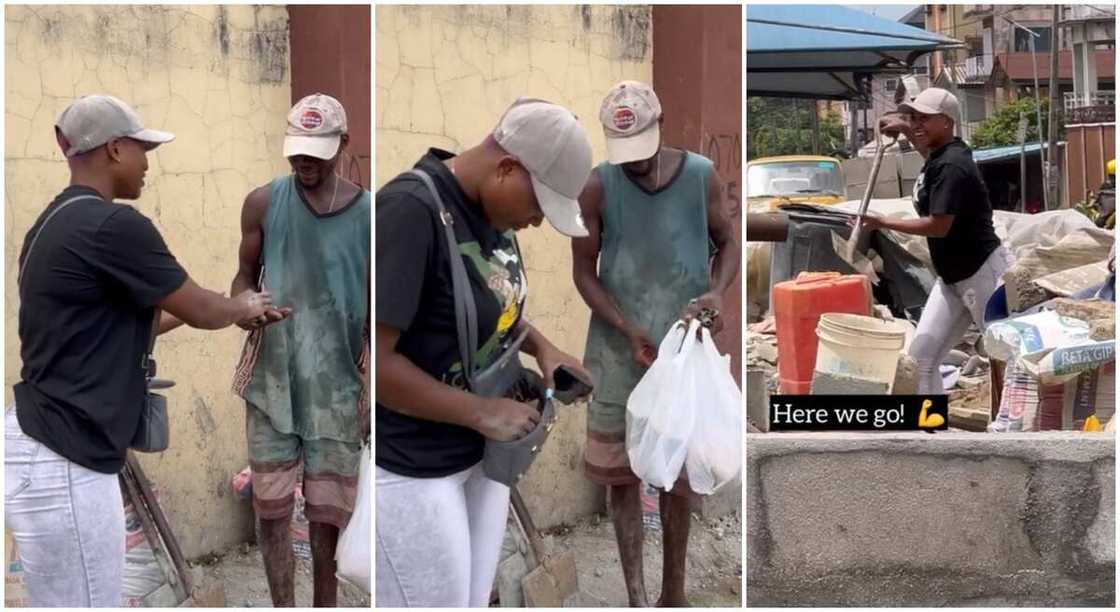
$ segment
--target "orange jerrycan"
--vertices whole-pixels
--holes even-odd
[[[864,275],[842,275],[837,272],[802,272],[796,279],[776,284],[773,288],[773,308],[776,326],[779,359],[778,366],[781,394],[809,394],[817,356],[818,341],[816,330],[821,315],[825,313],[845,313],[871,316],[871,284]]]

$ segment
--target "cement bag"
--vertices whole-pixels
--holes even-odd
[[[1082,430],[1086,418],[1095,415],[1102,423],[1113,417],[1115,410],[1115,362],[1109,363],[1095,370],[1084,372],[1064,384],[1043,384],[1023,367],[1021,361],[1008,364],[1005,375],[999,413],[987,429],[992,432],[1008,432],[1054,430]]]
[[[1063,384],[1076,378],[1083,373],[1096,371],[1106,364],[1115,361],[1115,340],[1090,342],[1061,347],[1023,356],[1020,360],[1025,369],[1044,384]]]
[[[1089,342],[1090,338],[1090,325],[1082,320],[1063,316],[1054,311],[1045,311],[1038,313],[1000,321],[988,326],[984,336],[984,345],[991,358],[1010,363],[1019,357],[1041,352],[1045,350]]]
[[[689,485],[694,492],[703,495],[710,495],[727,483],[733,481],[740,472],[743,460],[742,436],[743,426],[743,403],[741,393],[731,374],[730,357],[719,354],[708,329],[702,329],[702,345],[693,356],[692,372],[695,392],[692,403],[695,415],[694,427],[688,449],[686,464]]]
[[[694,421],[694,388],[690,362],[701,346],[695,335],[700,323],[694,319],[687,329],[676,323],[661,341],[657,358],[636,386],[627,401],[626,446],[632,470],[643,481],[661,489],[671,489],[677,480],[686,458]]]
[[[370,594],[371,559],[370,543],[372,539],[372,471],[370,452],[370,447],[367,443],[362,450],[358,487],[354,510],[346,527],[340,534],[336,551],[337,577],[361,589]]]

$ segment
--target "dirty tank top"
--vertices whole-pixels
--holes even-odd
[[[686,151],[685,158],[671,181],[656,192],[648,191],[626,176],[621,167],[603,163],[596,168],[603,187],[601,210],[602,230],[598,272],[602,283],[627,320],[646,332],[656,347],[675,322],[688,302],[710,289],[709,261],[710,253],[707,212],[708,192],[713,163],[705,157]],[[624,335],[606,321],[592,314],[585,355],[585,365],[594,373],[597,384],[594,399],[623,405],[645,371],[634,362],[629,343]]]
[[[234,385],[235,392],[268,415],[274,428],[281,433],[294,433],[304,439],[329,439],[352,443],[360,442],[359,409],[363,393],[359,364],[365,348],[369,303],[371,195],[364,189],[342,207],[329,214],[317,214],[295,185],[295,176],[289,175],[272,181],[263,232],[262,258],[265,268],[264,287],[271,292],[275,304],[294,308],[290,318],[249,334]]]

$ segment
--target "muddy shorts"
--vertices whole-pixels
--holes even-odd
[[[302,467],[302,492],[306,502],[305,513],[309,522],[327,523],[340,528],[345,527],[354,508],[361,454],[361,445],[326,439],[306,440],[295,434],[285,434],[275,430],[266,414],[252,405],[247,403],[246,425],[249,460],[252,473],[252,503],[258,518],[271,520],[288,518],[294,510],[294,495]]]

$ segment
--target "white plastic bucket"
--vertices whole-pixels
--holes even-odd
[[[893,386],[900,352],[905,343],[907,326],[899,322],[881,320],[876,318],[850,314],[831,313],[822,315],[818,323],[816,332],[819,339],[815,371],[824,374],[884,384],[889,393]]]

